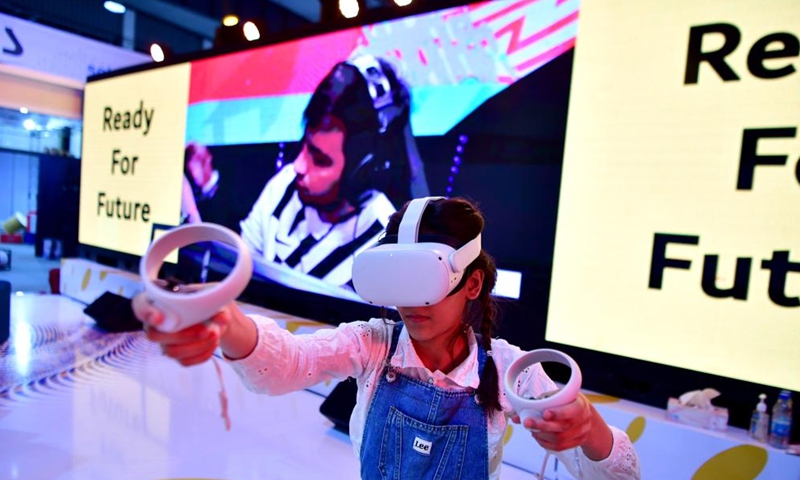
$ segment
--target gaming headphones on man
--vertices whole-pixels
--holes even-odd
[[[419,230],[424,211],[429,202],[444,197],[426,197],[412,200],[408,205],[399,227],[396,243],[381,242],[357,255],[354,261],[352,279],[355,290],[364,300],[374,305],[402,307],[432,306],[447,297],[459,284],[468,266],[481,254],[481,233],[458,249],[438,241],[420,241]]]
[[[386,140],[384,137],[393,121],[404,111],[405,107],[396,103],[396,88],[392,88],[392,83],[380,61],[373,55],[366,54],[353,57],[345,64],[354,67],[365,81],[370,98],[378,119],[379,129],[376,133],[369,132],[367,139],[358,139],[358,143],[370,149],[360,160],[348,159],[346,163],[342,184],[342,194],[352,205],[357,206],[362,202],[365,193],[380,186],[381,181],[376,177],[389,174],[392,166],[391,158],[383,144]]]

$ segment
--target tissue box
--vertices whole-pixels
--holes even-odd
[[[667,409],[667,417],[671,420],[684,424],[711,430],[725,430],[728,422],[728,409],[719,407],[712,407],[712,409],[703,409],[682,404],[677,398],[669,398]]]
[[[713,407],[709,410],[690,406],[682,404],[677,398],[670,398],[667,404],[667,418],[676,422],[685,424],[710,430],[725,430],[728,426],[728,408]]]

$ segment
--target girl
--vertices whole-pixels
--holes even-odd
[[[275,395],[309,387],[322,381],[355,377],[358,387],[357,402],[350,419],[350,436],[361,463],[361,479],[383,478],[424,479],[499,479],[504,436],[508,419],[520,423],[503,393],[501,373],[524,352],[503,340],[492,338],[496,312],[491,294],[496,282],[495,262],[482,250],[452,292],[440,302],[426,307],[398,307],[403,323],[394,323],[381,319],[341,324],[338,328],[321,330],[310,335],[293,335],[268,318],[244,315],[233,302],[209,321],[169,335],[156,330],[163,317],[141,294],[133,300],[134,312],[146,325],[148,339],[160,343],[165,353],[185,366],[205,362],[219,346],[249,389]],[[626,433],[607,425],[588,400],[581,393],[572,403],[545,411],[541,420],[527,419],[524,424],[538,444],[555,453],[577,479],[640,479],[638,458]],[[458,249],[483,231],[484,219],[476,207],[464,199],[431,200],[421,218],[419,235],[430,234]],[[526,372],[521,394],[537,396],[557,388],[538,364]],[[391,216],[385,235],[396,235],[407,206]]]

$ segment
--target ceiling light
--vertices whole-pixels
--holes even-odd
[[[342,14],[345,18],[350,19],[355,18],[359,13],[359,4],[357,0],[339,0],[339,8]]]
[[[20,113],[24,114],[28,114],[29,112],[28,108],[24,107],[22,107],[19,109]]]
[[[239,22],[239,18],[235,15],[227,15],[222,19],[222,23],[224,26],[231,27],[237,25]]]
[[[112,1],[104,1],[104,8],[110,12],[117,14],[124,14],[126,11],[126,7],[118,2]]]
[[[155,43],[150,46],[150,50],[151,58],[156,62],[163,62],[165,59],[165,54],[163,48],[159,44]]]
[[[402,7],[410,5],[412,2],[412,0],[394,0],[394,3],[399,6]]]
[[[37,126],[34,120],[33,120],[29,118],[23,121],[23,126],[26,130],[30,131],[35,130]]]
[[[243,32],[245,37],[248,41],[252,41],[260,39],[260,33],[258,28],[252,21],[246,21],[243,26]]]

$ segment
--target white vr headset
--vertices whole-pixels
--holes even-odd
[[[458,249],[444,243],[429,241],[418,242],[420,224],[424,210],[429,202],[445,197],[426,197],[410,201],[399,227],[396,243],[378,243],[355,257],[352,278],[355,290],[363,299],[371,304],[382,306],[409,307],[433,305],[447,297],[460,282],[466,269],[481,253],[481,238],[480,234]]]
[[[229,302],[235,300],[244,290],[252,276],[253,265],[249,249],[238,235],[229,229],[219,225],[208,223],[196,223],[181,226],[170,230],[152,243],[140,263],[140,273],[147,296],[164,313],[164,319],[158,330],[169,333],[181,330],[209,319]],[[174,250],[203,241],[218,241],[236,248],[237,252],[236,264],[223,281],[192,292],[169,291],[159,284],[158,277],[159,271],[166,257]]]

